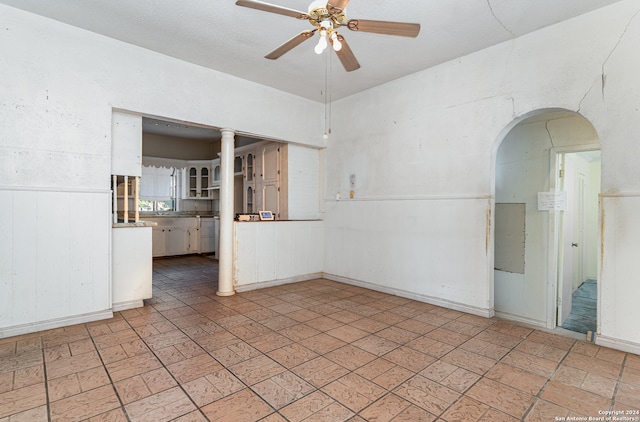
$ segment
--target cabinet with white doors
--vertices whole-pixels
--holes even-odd
[[[152,228],[152,256],[155,257],[191,254],[200,252],[200,234],[199,219],[195,217],[156,217],[154,218],[144,218],[148,221],[156,222],[158,225]]]
[[[200,160],[196,161],[188,161],[185,169],[183,178],[185,186],[183,190],[184,194],[183,199],[211,199],[212,195],[211,192],[212,188],[211,175],[211,160]]]
[[[212,254],[217,257],[218,241],[219,221],[218,217],[200,217],[200,248],[199,252],[202,254]]]
[[[236,213],[256,213],[262,210],[272,211],[277,219],[286,219],[286,189],[281,189],[282,185],[286,185],[286,144],[271,142],[262,142],[235,149],[236,164],[233,168],[236,172],[235,185],[235,192],[239,197],[236,202]],[[237,172],[238,168],[237,163],[239,157],[241,161],[241,173]]]

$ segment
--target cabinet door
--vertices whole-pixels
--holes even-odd
[[[161,227],[152,227],[152,257],[159,257],[167,255],[166,246],[166,240],[165,229]]]
[[[200,235],[199,228],[195,227],[187,229],[188,243],[188,253],[196,253],[200,251]]]
[[[200,170],[199,180],[200,180],[199,189],[200,195],[198,195],[202,198],[208,198],[209,196],[209,168],[207,167],[201,167]]]
[[[261,210],[265,210],[272,211],[277,216],[279,212],[279,176],[280,172],[279,165],[279,144],[266,144],[262,149],[261,177],[260,180],[261,188],[260,190],[262,198],[257,203]]]
[[[188,253],[189,239],[187,228],[177,227],[170,227],[165,230],[166,238],[166,245],[167,255],[179,255]]]
[[[196,198],[198,195],[198,172],[196,167],[190,167],[188,170],[188,198]]]

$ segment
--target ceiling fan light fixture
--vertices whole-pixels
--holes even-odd
[[[320,32],[319,39],[317,44],[314,50],[316,54],[322,54],[322,53],[326,48],[328,44],[326,35],[327,33],[326,29],[323,28]]]
[[[342,50],[342,44],[339,40],[336,32],[332,32],[331,37],[332,46],[335,52]]]

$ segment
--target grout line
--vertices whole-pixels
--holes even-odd
[[[49,392],[48,384],[47,367],[45,350],[44,333],[45,332],[41,332],[39,336],[40,346],[42,354],[43,364],[43,372],[45,392],[46,401],[47,419],[49,421],[51,421],[51,410],[50,406],[51,402]],[[16,353],[17,351],[17,341],[16,343]],[[14,375],[14,383],[15,381],[15,373]]]
[[[93,335],[90,330],[90,327],[85,322],[84,326],[88,333],[92,343],[99,358],[103,368],[109,380],[111,386],[120,404],[120,408],[121,408],[128,422],[131,422],[131,420],[126,409],[114,382],[109,372],[106,367],[106,365],[98,348],[95,342]]]

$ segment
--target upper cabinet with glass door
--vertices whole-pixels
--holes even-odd
[[[211,195],[210,190],[212,186],[211,179],[211,161],[206,161],[189,161],[186,170],[186,178],[185,176],[186,187],[184,191],[185,195],[185,199],[211,199]]]

